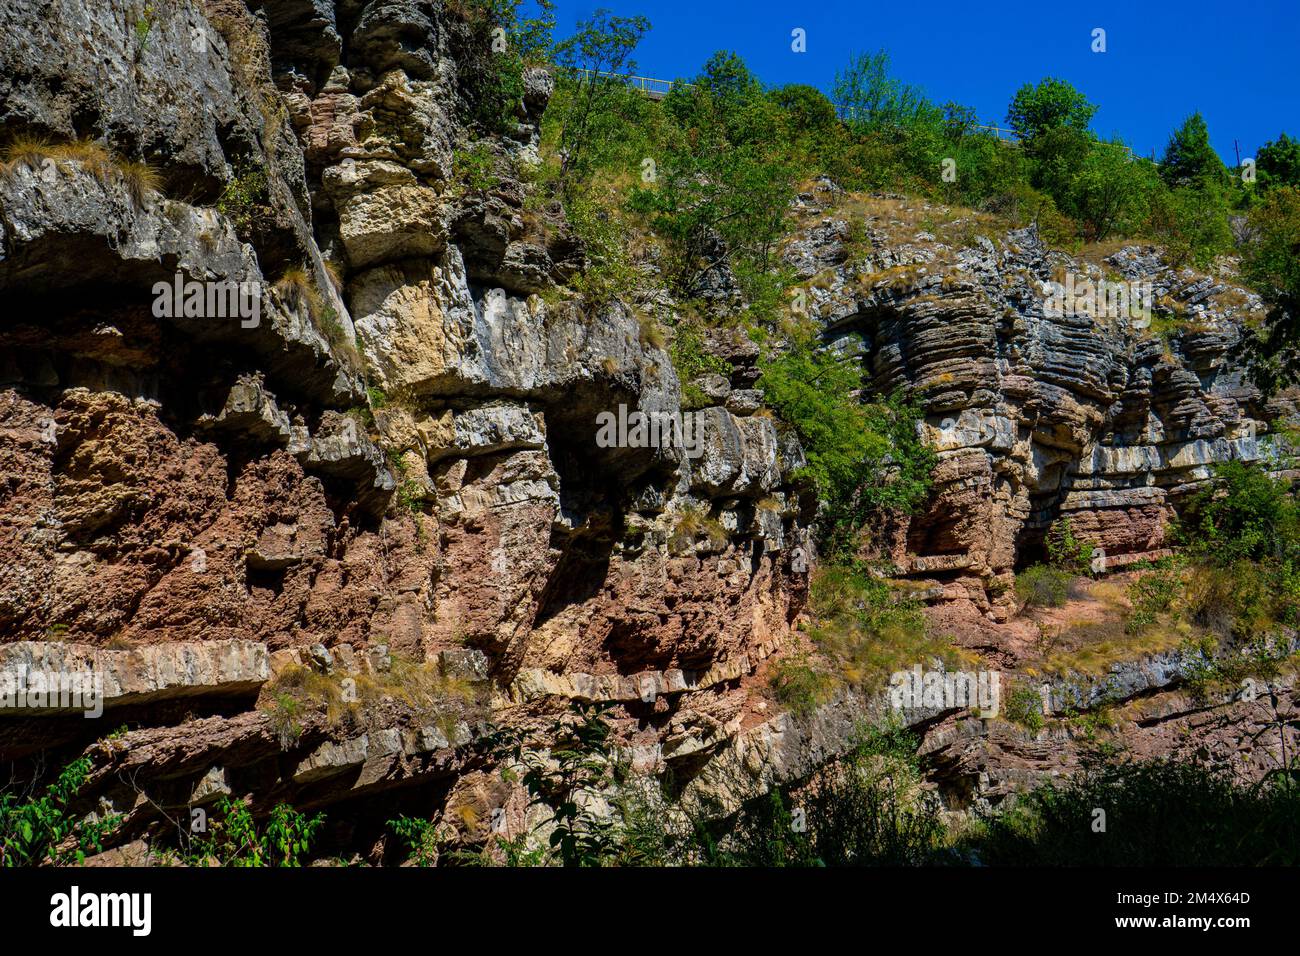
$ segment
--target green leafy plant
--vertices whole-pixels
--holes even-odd
[[[276,805],[260,827],[246,803],[221,795],[214,806],[215,813],[208,818],[208,833],[192,838],[183,858],[191,865],[214,865],[236,867],[299,867],[303,856],[308,853],[324,822],[324,814],[308,816],[283,803]]]
[[[1006,696],[1002,704],[1002,712],[1007,719],[1024,727],[1033,733],[1039,732],[1045,724],[1041,695],[1034,688],[1021,686],[1013,689]]]
[[[436,865],[439,855],[440,840],[435,824],[430,820],[405,816],[400,816],[388,821],[388,825],[407,847],[416,866],[427,867]]]
[[[89,852],[102,852],[104,839],[117,828],[121,818],[113,814],[95,818],[78,816],[71,811],[71,803],[85,782],[92,767],[92,760],[84,755],[67,765],[40,797],[9,792],[0,794],[0,865],[8,867],[38,865],[44,863],[62,865],[82,863]]]
[[[512,731],[501,734],[497,744],[498,754],[523,770],[520,779],[529,796],[529,805],[546,809],[550,816],[538,826],[550,828],[547,844],[562,866],[599,866],[608,861],[616,846],[616,822],[593,811],[589,800],[613,783],[616,769],[610,738],[612,728],[602,714],[610,705],[576,703],[572,713],[553,722],[546,736],[550,746],[545,753],[529,747],[522,732]]]

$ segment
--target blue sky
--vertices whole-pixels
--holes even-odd
[[[734,49],[767,85],[804,82],[829,91],[835,75],[852,53],[888,49],[896,76],[921,87],[938,103],[955,100],[975,108],[983,121],[1002,124],[1008,103],[1018,86],[1051,75],[1068,80],[1100,106],[1092,127],[1103,136],[1118,134],[1141,154],[1161,153],[1173,128],[1198,108],[1206,116],[1213,144],[1228,164],[1234,164],[1234,138],[1244,159],[1283,131],[1300,136],[1300,0],[1092,0],[1014,0],[887,0],[805,0],[799,3],[770,0],[673,0],[557,0],[557,35],[572,33],[574,22],[602,7],[621,15],[645,14],[653,29],[635,55],[641,74],[668,78],[694,74],[715,49]],[[807,53],[791,52],[791,30],[806,30]],[[1092,30],[1106,30],[1106,53],[1092,53]]]

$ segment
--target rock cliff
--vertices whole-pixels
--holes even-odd
[[[0,659],[17,667],[84,665],[109,676],[102,720],[21,711],[4,718],[0,756],[20,764],[42,751],[95,757],[90,792],[99,810],[125,814],[124,841],[166,827],[168,815],[231,793],[308,808],[345,805],[333,845],[368,847],[394,808],[513,803],[486,769],[485,739],[497,723],[538,722],[573,701],[605,701],[635,766],[708,791],[730,761],[794,776],[843,747],[866,702],[842,699],[806,721],[777,712],[761,688],[764,663],[800,641],[815,502],[794,476],[804,457],[796,439],[761,404],[752,342],[717,337],[736,371],[702,380],[699,456],[665,445],[607,447],[596,440],[601,413],[681,417],[683,384],[639,303],[592,304],[564,290],[586,257],[558,205],[537,204],[530,179],[551,77],[528,70],[511,134],[479,138],[467,116],[482,40],[452,8],[425,0],[211,0],[142,6],[130,0],[9,0],[0,15],[0,129],[26,146],[0,174]],[[1161,552],[1166,521],[1215,460],[1270,458],[1286,466],[1269,423],[1295,409],[1247,387],[1229,355],[1248,294],[1167,266],[1149,249],[1123,249],[1095,266],[1046,250],[1033,228],[962,244],[905,226],[909,201],[882,199],[865,242],[853,235],[832,183],[801,194],[783,256],[807,286],[828,346],[859,354],[880,389],[924,396],[926,435],[940,453],[934,500],[894,535],[893,563],[940,600],[997,625],[1014,611],[1005,581],[1039,550],[1046,525],[1067,514],[1115,567]],[[1196,321],[1170,337],[1085,315],[1045,315],[1043,285],[1065,270],[1146,281]],[[989,779],[949,713],[916,717],[951,779]],[[242,311],[158,306],[184,284],[253,290]],[[334,682],[366,705],[343,714],[293,711],[284,695]],[[457,167],[471,154],[492,170],[485,184]]]

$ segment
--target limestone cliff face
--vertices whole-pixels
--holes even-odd
[[[1170,268],[1153,248],[1125,247],[1094,263],[1046,249],[1033,228],[965,239],[941,239],[914,224],[940,214],[919,202],[885,199],[865,240],[849,244],[850,229],[832,185],[827,182],[800,199],[805,226],[789,243],[785,257],[810,284],[808,311],[823,323],[829,343],[860,353],[878,389],[923,396],[926,434],[940,457],[932,503],[900,531],[893,558],[903,573],[931,581],[950,597],[969,597],[997,616],[984,594],[990,584],[1013,568],[1042,558],[1044,530],[1057,518],[1068,517],[1079,536],[1104,550],[1106,569],[1120,568],[1165,549],[1164,530],[1186,495],[1205,484],[1213,462],[1263,460],[1279,471],[1290,466],[1290,450],[1272,432],[1274,421],[1295,415],[1294,394],[1264,402],[1231,355],[1244,319],[1261,306],[1256,296],[1193,271]],[[1058,309],[1049,294],[1064,280],[1134,284],[1151,298],[1158,324],[1162,312],[1179,314],[1182,321],[1162,329],[1150,316],[1089,314],[1081,302]]]
[[[761,408],[753,343],[719,334],[711,344],[737,371],[695,383],[713,404],[701,412],[701,456],[670,447],[604,447],[596,441],[600,413],[682,414],[682,382],[630,303],[595,307],[557,292],[585,263],[559,206],[538,206],[527,183],[551,79],[531,70],[510,134],[475,139],[465,115],[482,42],[457,14],[431,0],[211,0],[142,6],[129,0],[9,0],[0,12],[0,125],[6,141],[38,141],[0,171],[0,653],[4,666],[88,667],[110,677],[103,721],[26,710],[2,719],[0,759],[93,755],[92,800],[127,817],[123,840],[165,826],[165,814],[231,793],[311,808],[351,801],[335,845],[365,846],[396,807],[520,806],[483,767],[490,724],[539,721],[571,700],[613,702],[618,735],[640,770],[671,770],[690,792],[718,791],[734,766],[755,780],[798,774],[841,748],[866,704],[846,698],[805,723],[777,714],[753,687],[764,661],[791,648],[805,598],[812,501],[791,476],[804,460],[797,441]],[[926,432],[942,453],[934,502],[897,534],[894,558],[901,570],[997,619],[1009,612],[988,587],[1035,550],[1050,519],[1065,513],[1117,563],[1161,549],[1163,522],[1213,461],[1274,455],[1267,422],[1290,405],[1264,406],[1226,357],[1240,314],[1215,299],[1223,289],[1167,269],[1145,252],[1119,253],[1108,268],[1188,305],[1199,322],[1168,342],[1084,317],[1045,317],[1040,282],[1077,265],[1045,251],[1031,230],[961,248],[925,235],[872,234],[861,249],[826,185],[801,198],[787,258],[805,280],[830,344],[861,349],[882,390],[905,386],[926,397]],[[362,712],[285,714],[274,682],[307,672],[372,689]],[[256,315],[159,308],[158,283],[256,288]],[[429,706],[394,674],[423,665],[473,691]],[[489,164],[489,186],[458,173],[456,157],[472,153]],[[958,735],[930,742],[955,767]]]
[[[472,143],[463,100],[483,44],[456,14],[433,2],[202,4],[21,2],[0,12],[0,121],[7,137],[40,141],[0,175],[0,632],[14,662],[48,661],[44,641],[141,691],[105,694],[108,723],[22,713],[2,736],[6,760],[46,747],[73,752],[127,722],[125,744],[95,751],[107,804],[129,815],[128,836],[156,823],[158,809],[122,779],[165,781],[164,808],[235,792],[315,806],[402,787],[447,788],[472,759],[490,713],[524,718],[571,699],[620,701],[619,728],[649,768],[718,747],[739,724],[745,697],[738,685],[784,642],[802,605],[806,575],[790,571],[790,551],[805,538],[809,501],[788,480],[802,453],[751,400],[705,410],[699,458],[671,446],[601,447],[596,440],[600,412],[681,415],[681,388],[667,355],[628,308],[543,295],[584,264],[558,208],[529,209],[519,172],[536,161],[537,120],[551,89],[545,72],[529,72],[513,133]],[[299,666],[377,682],[377,706],[340,724],[312,714],[286,730],[267,706],[268,681]],[[477,690],[434,720],[385,689],[396,660],[427,664]],[[258,289],[256,316],[159,309],[156,285],[191,282]],[[453,156],[474,147],[490,159],[494,185],[470,187],[455,175]],[[203,663],[210,649],[249,645],[262,663],[229,673]],[[147,161],[161,176],[142,179],[131,161]]]

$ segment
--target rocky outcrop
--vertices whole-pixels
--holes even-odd
[[[1041,558],[1043,533],[1057,518],[1069,518],[1077,535],[1104,550],[1107,567],[1120,567],[1165,548],[1164,528],[1188,494],[1203,485],[1215,462],[1266,460],[1279,470],[1289,468],[1289,451],[1271,431],[1274,420],[1295,414],[1294,395],[1265,402],[1231,357],[1242,319],[1261,306],[1257,297],[1191,271],[1170,268],[1153,249],[1124,248],[1098,264],[1046,249],[1032,227],[989,237],[987,224],[957,219],[946,226],[961,238],[942,240],[916,226],[900,241],[907,224],[947,215],[918,201],[880,200],[881,212],[862,243],[852,244],[848,222],[837,214],[838,192],[824,183],[800,199],[805,228],[788,242],[785,258],[806,283],[807,311],[822,324],[828,343],[861,356],[878,390],[918,395],[924,403],[926,437],[939,453],[933,502],[900,531],[893,557],[904,572],[945,583],[960,582],[987,609],[984,586],[1007,571]],[[1103,282],[1133,283],[1130,315],[1052,294]],[[1145,296],[1152,313],[1139,314]]]
[[[757,344],[733,323],[703,332],[705,348],[731,368],[680,382],[654,315],[672,315],[675,301],[592,303],[564,287],[586,260],[560,206],[530,186],[551,76],[530,67],[504,129],[483,130],[472,109],[486,50],[456,4],[311,0],[55,3],[13,0],[0,14],[0,142],[10,146],[0,177],[0,671],[98,674],[108,724],[32,699],[0,716],[0,759],[33,776],[83,753],[93,759],[84,811],[123,815],[121,859],[223,795],[247,797],[258,814],[285,800],[308,810],[347,802],[331,846],[372,847],[394,808],[490,804],[523,821],[522,797],[489,772],[497,727],[538,727],[573,702],[609,703],[618,742],[638,771],[672,774],[690,802],[721,808],[842,754],[862,721],[884,715],[883,701],[850,691],[808,716],[780,712],[763,694],[767,663],[801,645],[815,501],[795,475],[806,461],[796,436],[763,408]],[[854,351],[882,391],[907,390],[925,401],[925,436],[940,451],[934,501],[896,533],[893,559],[927,599],[962,599],[997,618],[1011,609],[993,583],[1036,555],[1047,524],[1064,515],[1116,565],[1161,553],[1165,521],[1217,460],[1263,458],[1290,467],[1270,422],[1293,411],[1287,399],[1266,405],[1228,359],[1238,319],[1255,301],[1133,248],[1093,266],[1046,251],[1031,228],[963,244],[873,227],[863,247],[824,183],[796,204],[802,227],[783,250],[831,347]],[[1054,739],[940,710],[908,715],[955,806],[999,798],[1052,763]],[[1046,312],[1044,285],[1062,272],[1103,273],[1145,280],[1191,318],[1164,339],[1125,322]],[[1182,670],[1164,658],[1128,663],[1100,682],[1075,676],[1047,690],[1052,714],[1117,700],[1167,703],[1171,712],[1137,721],[1154,748],[1180,719]],[[600,438],[602,416],[681,422],[687,392],[697,443]],[[697,298],[722,311],[740,302],[736,281],[721,263],[700,279]]]
[[[530,204],[525,166],[537,162],[537,123],[553,85],[545,71],[527,70],[516,130],[484,134],[468,109],[484,41],[445,4],[191,1],[143,9],[115,0],[93,8],[17,2],[0,13],[5,35],[34,41],[0,43],[0,128],[28,145],[0,170],[0,481],[0,661],[101,674],[112,728],[40,706],[8,717],[0,759],[93,757],[89,804],[125,816],[124,839],[162,832],[172,816],[224,794],[248,796],[259,813],[285,798],[306,809],[396,792],[439,793],[481,761],[490,721],[531,720],[566,698],[618,700],[625,729],[682,756],[723,743],[746,695],[737,687],[786,642],[804,599],[806,570],[791,572],[788,552],[806,537],[810,501],[790,476],[803,460],[796,440],[778,432],[742,371],[705,411],[700,453],[670,442],[597,441],[601,413],[682,418],[682,387],[657,333],[620,301],[595,307],[555,287],[583,266],[583,253],[557,204]],[[394,661],[436,668],[448,688],[471,685],[484,700],[431,717],[399,707],[404,690],[381,690],[339,719],[316,711],[291,715],[274,673],[311,672],[317,682],[368,681]],[[458,159],[468,155],[487,172],[467,181]],[[211,295],[226,289],[243,294],[220,310]]]

